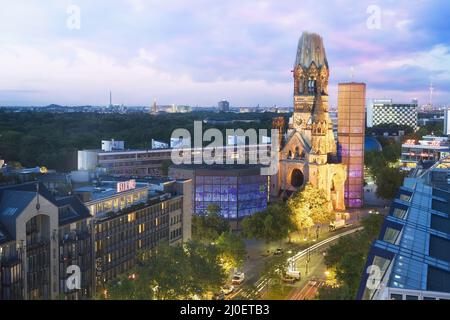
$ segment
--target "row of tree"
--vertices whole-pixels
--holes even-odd
[[[77,150],[99,148],[101,140],[111,139],[124,140],[127,148],[149,148],[152,139],[168,142],[174,129],[185,128],[193,134],[194,121],[202,121],[207,118],[217,117],[217,113],[209,112],[194,112],[186,114],[168,114],[152,115],[139,113],[133,114],[66,113],[24,112],[8,112],[0,110],[0,158],[9,162],[17,161],[26,167],[42,166],[64,172],[76,169],[77,163]],[[260,121],[250,123],[236,122],[214,125],[220,130],[241,128],[245,131],[249,128],[260,129],[269,129],[273,118],[275,114],[269,113],[247,114],[224,113],[219,116],[224,120],[249,120],[256,119]],[[203,129],[208,130],[212,125],[203,123]]]
[[[138,257],[139,264],[132,270],[122,275],[116,280],[108,283],[104,292],[100,292],[98,297],[102,299],[154,299],[158,300],[204,298],[208,295],[217,291],[226,283],[231,270],[241,267],[244,262],[246,255],[245,243],[240,235],[230,231],[229,222],[220,215],[220,208],[215,205],[210,205],[204,214],[194,216],[192,222],[192,232],[193,240],[185,244],[176,246],[160,245],[156,249],[140,253]]]
[[[371,244],[378,236],[384,219],[384,215],[371,215],[362,219],[363,230],[355,234],[340,238],[336,244],[329,247],[326,252],[325,259],[325,263],[330,273],[335,275],[334,286],[325,286],[319,290],[319,300],[354,300],[358,290]]]
[[[155,250],[142,254],[136,267],[129,272],[120,276],[114,281],[107,283],[105,291],[98,293],[98,299],[127,300],[165,300],[203,298],[210,292],[217,292],[226,280],[226,273],[220,262],[220,250],[212,244],[208,245],[195,241],[191,241],[182,245],[170,246],[166,244],[158,246]]]
[[[327,198],[323,190],[315,187],[309,183],[302,190],[296,193],[285,203],[282,202],[269,205],[267,209],[246,218],[242,221],[243,233],[247,238],[253,238],[263,240],[267,242],[280,240],[290,238],[291,233],[295,231],[306,234],[308,236],[312,227],[316,226],[318,233],[321,225],[330,223],[335,219],[335,215],[331,208],[330,202]]]

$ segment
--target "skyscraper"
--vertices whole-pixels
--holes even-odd
[[[224,100],[223,100],[219,102],[218,103],[218,110],[221,112],[229,112],[230,105],[228,101]]]
[[[351,208],[358,208],[363,206],[363,187],[364,153],[365,121],[365,107],[366,85],[363,83],[352,83],[341,83],[338,87],[338,132],[339,152],[342,163],[346,165],[347,169],[347,179],[345,183],[345,206]]]

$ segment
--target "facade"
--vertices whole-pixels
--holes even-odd
[[[345,183],[345,206],[351,208],[360,208],[363,206],[364,164],[364,150],[365,128],[365,109],[366,85],[363,83],[341,83],[338,87],[338,130],[339,154],[341,162],[347,166],[347,179]]]
[[[230,110],[230,105],[228,101],[224,100],[223,100],[219,102],[218,103],[218,110],[222,112],[229,112]]]
[[[168,174],[173,178],[177,179],[181,178],[188,179],[192,179],[193,183],[192,190],[192,211],[196,214],[203,214],[207,212],[208,206],[213,205],[218,205],[221,209],[220,214],[225,218],[229,220],[232,227],[238,228],[238,222],[247,216],[266,209],[269,198],[269,193],[270,177],[261,175],[259,166],[241,165],[232,166],[230,165],[180,165],[171,167]]]
[[[444,134],[446,135],[450,135],[450,109],[448,109],[444,111]]]
[[[418,141],[412,140],[407,140],[402,146],[401,163],[402,161],[402,170],[409,171],[416,169],[418,166],[426,164],[430,166],[442,159],[450,155],[450,145],[448,137],[424,136],[422,140]]]
[[[82,199],[93,217],[95,230],[94,254],[95,258],[95,276],[97,288],[102,288],[104,283],[131,269],[135,266],[139,252],[151,250],[160,243],[168,243],[172,245],[188,241],[191,236],[191,180],[185,180],[173,181],[169,180],[155,182],[148,180],[123,180],[105,179],[92,186],[76,189],[75,193]]]
[[[407,125],[416,130],[418,123],[418,118],[417,103],[403,104],[395,104],[390,100],[374,100],[372,104],[368,107],[367,126],[371,127],[383,124],[389,124],[394,123],[398,125]]]
[[[324,190],[334,209],[339,210],[345,210],[344,187],[347,176],[345,165],[337,161],[337,147],[333,131],[333,125],[328,112],[328,88],[329,68],[322,39],[319,35],[304,32],[300,39],[294,66],[294,110],[292,122],[289,127],[285,141],[279,153],[280,164],[277,177],[272,184],[273,195],[286,196],[302,187],[307,182]]]
[[[428,170],[419,170],[414,177],[406,178],[404,184],[400,189],[397,198],[393,201],[390,211],[383,224],[379,238],[372,245],[365,267],[357,298],[367,300],[425,300],[450,299],[450,225],[449,221],[450,209],[450,187],[449,183],[450,159],[446,157]]]
[[[92,232],[91,217],[88,211],[76,197],[70,196],[56,200],[42,183],[34,182],[0,188],[0,300],[18,299],[22,300],[63,299],[84,299],[91,296],[93,289],[93,269]],[[68,285],[69,278],[73,273],[73,266],[79,269],[80,287]]]
[[[171,158],[173,149],[168,148],[164,149],[140,150],[131,150],[127,149],[123,150],[108,151],[98,150],[78,150],[78,171],[94,171],[99,170],[107,174],[111,175],[129,177],[129,176],[144,177],[150,176],[157,177],[164,176],[163,164],[168,163],[172,164]],[[235,146],[226,146],[221,150],[224,156],[224,162],[230,160],[238,162],[242,160],[240,153]],[[258,151],[260,147],[270,150],[271,145],[245,145],[245,158],[247,162],[250,157],[258,160]],[[195,155],[209,149],[207,148],[198,150],[192,147],[191,151],[192,159],[194,159]]]

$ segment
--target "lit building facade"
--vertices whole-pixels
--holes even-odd
[[[206,213],[209,205],[215,205],[219,206],[221,215],[229,221],[231,226],[237,228],[240,220],[256,212],[262,211],[266,209],[269,198],[270,177],[261,175],[259,166],[239,165],[181,165],[171,167],[168,174],[175,179],[182,178],[193,179],[192,197],[193,213],[201,215]]]
[[[432,165],[438,161],[450,155],[450,145],[448,137],[424,136],[420,141],[413,140],[407,140],[402,146],[401,160],[402,164],[401,170],[410,171],[416,169],[419,164],[427,164]]]
[[[366,87],[365,83],[341,83],[338,87],[338,141],[339,155],[342,163],[346,165],[347,169],[347,179],[345,183],[345,205],[350,208],[359,208],[363,206],[364,165],[365,118],[365,109]]]
[[[192,209],[191,198],[191,180],[168,180],[160,181],[156,184],[148,180],[116,180],[106,179],[93,186],[75,189],[75,193],[83,200],[93,216],[95,232],[94,254],[95,260],[95,275],[97,290],[103,287],[105,283],[128,271],[133,268],[138,260],[138,252],[151,250],[161,243],[167,243],[172,245],[188,241],[191,236],[191,213]]]
[[[294,113],[282,146],[279,151],[279,157],[280,161],[278,173],[272,184],[272,191],[274,196],[287,197],[301,188],[308,182],[318,188],[323,190],[330,201],[330,209],[345,210],[344,191],[344,185],[347,178],[347,170],[345,165],[339,162],[337,155],[337,146],[333,130],[333,125],[328,112],[328,91],[329,67],[322,38],[318,35],[305,32],[299,41],[293,72],[294,78]]]

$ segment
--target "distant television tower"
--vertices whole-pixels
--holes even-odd
[[[112,107],[112,93],[110,90],[110,97],[109,101],[110,99],[109,106]]]
[[[430,109],[434,108],[433,107],[433,94],[434,90],[433,83],[432,81],[430,84],[429,91],[430,89],[429,104]]]

